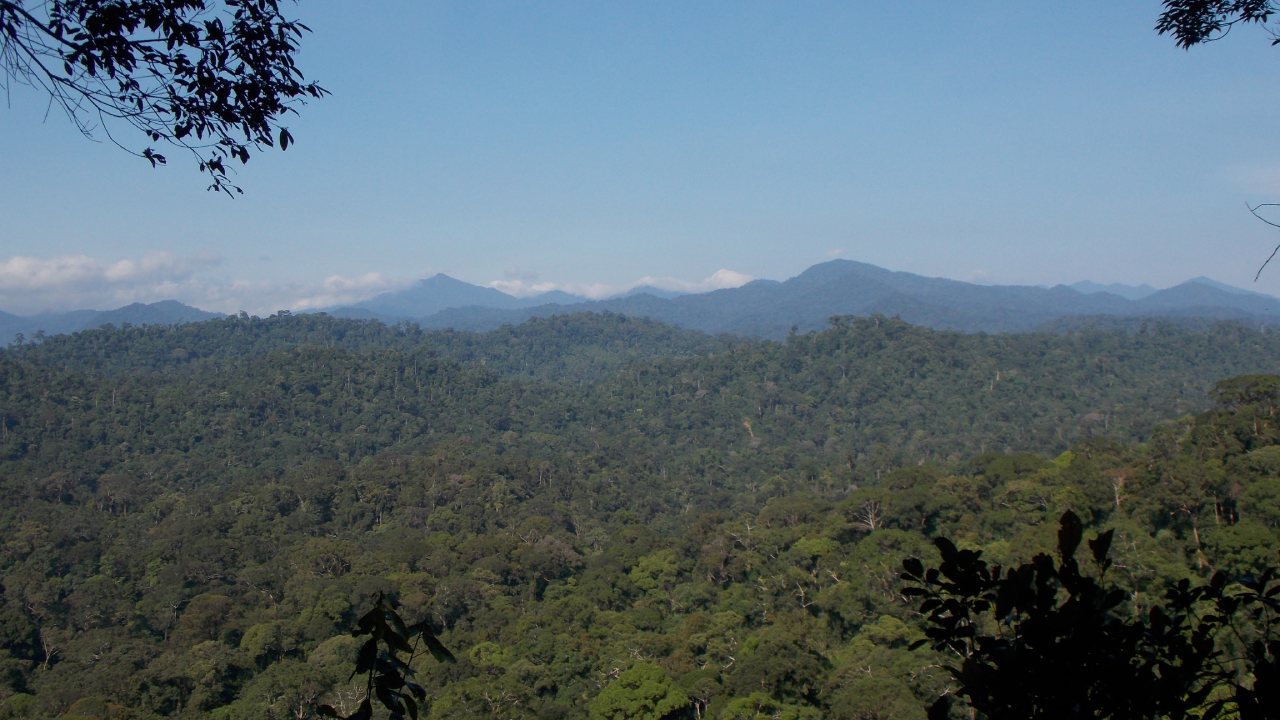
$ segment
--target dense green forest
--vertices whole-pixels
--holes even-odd
[[[350,677],[359,641],[348,633],[379,592],[397,598],[406,618],[430,620],[459,662],[414,661],[434,718],[918,718],[951,683],[923,636],[923,619],[901,593],[903,558],[937,559],[930,539],[943,533],[994,562],[1014,562],[1052,546],[1058,516],[1070,508],[1093,527],[1115,530],[1113,580],[1125,586],[1132,612],[1141,613],[1174,580],[1203,581],[1214,570],[1241,577],[1276,565],[1280,516],[1280,334],[1229,324],[1196,327],[1157,323],[1034,334],[973,335],[925,330],[883,317],[833,320],[830,329],[774,342],[707,336],[612,314],[555,317],[478,335],[284,313],[267,319],[243,316],[181,326],[107,328],[11,347],[0,354],[0,590],[0,717],[131,718],[309,718],[322,702],[350,712],[365,687]]]

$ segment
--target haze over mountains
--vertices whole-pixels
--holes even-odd
[[[374,317],[390,322],[410,320],[426,327],[485,330],[535,317],[593,311],[645,317],[690,329],[782,338],[793,328],[801,332],[824,328],[832,316],[884,314],[926,327],[974,332],[1028,331],[1068,318],[1087,316],[1233,319],[1270,324],[1280,323],[1280,300],[1199,277],[1163,291],[1144,285],[1101,285],[1086,282],[1050,288],[1027,286],[989,286],[899,272],[849,260],[834,260],[814,266],[787,281],[757,280],[740,287],[698,294],[658,294],[638,289],[623,296],[594,301],[558,293],[521,299],[438,275],[403,291],[386,293],[357,305],[331,309],[332,314],[347,317]]]
[[[67,334],[112,324],[155,325],[176,324],[194,322],[223,317],[222,313],[204,311],[173,300],[167,300],[148,304],[134,303],[109,311],[83,310],[59,313],[47,313],[31,316],[20,316],[0,311],[0,345],[6,344],[20,334],[30,339],[41,331],[48,335]]]
[[[1009,332],[1028,331],[1087,317],[1229,319],[1269,325],[1280,325],[1280,299],[1198,277],[1162,291],[1146,285],[1080,283],[1051,287],[982,285],[888,270],[856,261],[834,260],[814,266],[786,281],[757,280],[736,288],[689,295],[642,286],[615,297],[595,301],[558,291],[522,298],[440,274],[356,304],[326,309],[337,317],[377,319],[389,323],[411,321],[426,327],[483,331],[537,317],[586,312],[610,312],[652,319],[693,330],[781,338],[793,329],[803,332],[825,328],[832,316],[883,314],[925,327],[973,332]],[[164,324],[198,321],[219,316],[171,300],[147,305],[137,303],[112,311],[81,311],[25,317],[0,313],[0,339],[23,335],[67,333],[111,323]]]

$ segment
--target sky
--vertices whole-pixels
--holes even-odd
[[[246,193],[233,199],[210,192],[193,162],[170,150],[168,166],[155,169],[106,142],[86,140],[37,93],[9,82],[0,113],[0,310],[22,314],[176,299],[208,310],[264,314],[348,303],[439,273],[521,295],[556,289],[599,297],[642,283],[692,291],[737,285],[754,278],[785,279],[829,258],[848,258],[902,271],[983,283],[1049,285],[1086,280],[1167,287],[1200,275],[1257,291],[1280,295],[1280,262],[1252,280],[1280,234],[1251,216],[1246,205],[1280,201],[1279,50],[1259,28],[1237,28],[1224,40],[1185,51],[1153,32],[1160,2],[727,2],[429,2],[313,0],[282,6],[313,29],[302,41],[299,67],[333,93],[286,120],[296,145],[258,154],[232,178]]]

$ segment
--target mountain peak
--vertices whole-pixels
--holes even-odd
[[[26,317],[0,312],[0,338],[13,338],[18,332],[31,337],[41,330],[48,335],[66,334],[110,324],[119,325],[171,325],[208,320],[225,316],[220,313],[207,312],[174,300],[164,300],[150,303],[135,302],[112,310],[75,310],[67,312],[47,313]]]
[[[1223,292],[1235,295],[1252,296],[1259,296],[1268,297],[1261,293],[1229,285],[1212,279],[1206,276],[1197,276],[1187,281],[1183,284],[1193,283],[1207,286]]]
[[[1136,285],[1130,285],[1118,283],[1102,284],[1090,281],[1079,281],[1066,286],[1086,295],[1106,293],[1130,300],[1139,300],[1155,293],[1158,289],[1146,284]]]
[[[555,292],[520,299],[488,287],[472,285],[443,274],[431,276],[404,290],[384,294],[353,308],[389,320],[411,319],[428,326],[483,330],[540,316],[577,312],[598,311],[644,317],[695,330],[781,337],[793,326],[803,331],[825,328],[832,316],[883,314],[926,327],[966,331],[1003,332],[1029,331],[1063,318],[1078,316],[1246,317],[1264,322],[1280,322],[1280,300],[1199,278],[1161,292],[1144,285],[1104,285],[1086,282],[1048,287],[978,284],[893,270],[849,259],[834,259],[812,266],[784,282],[762,278],[734,288],[678,296],[651,288],[638,288],[602,301],[589,301]]]

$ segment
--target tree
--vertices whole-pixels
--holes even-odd
[[[437,639],[427,620],[407,627],[400,617],[394,600],[379,594],[372,609],[360,618],[353,636],[370,636],[359,648],[356,665],[352,675],[366,674],[366,687],[364,697],[354,712],[345,716],[329,704],[318,707],[320,716],[350,720],[369,720],[372,716],[374,697],[388,711],[390,720],[404,720],[405,716],[418,720],[420,705],[426,701],[426,690],[414,681],[412,664],[419,653],[419,642],[439,662],[455,662],[455,656]],[[399,659],[400,652],[409,654],[406,660]]]
[[[1081,520],[1069,510],[1060,520],[1057,560],[1044,553],[1019,566],[1005,570],[987,564],[976,550],[960,550],[943,537],[936,541],[942,561],[938,568],[927,568],[917,559],[904,560],[905,595],[921,598],[919,608],[927,621],[926,635],[934,648],[959,658],[946,667],[958,684],[956,691],[980,717],[990,720],[1052,718],[1214,718],[1231,704],[1241,718],[1263,718],[1278,700],[1277,618],[1280,613],[1280,586],[1270,571],[1232,583],[1220,572],[1202,586],[1180,580],[1146,615],[1130,615],[1124,609],[1127,593],[1105,579],[1113,531],[1102,532],[1087,542],[1098,576],[1083,573],[1074,555],[1083,537]],[[930,709],[929,718],[947,718],[953,697],[945,695]]]
[[[1164,0],[1164,9],[1157,22],[1156,29],[1160,35],[1172,34],[1178,45],[1186,49],[1195,45],[1221,39],[1237,24],[1251,24],[1266,25],[1277,11],[1277,7],[1273,0]],[[1280,43],[1280,35],[1275,30],[1267,29],[1273,35],[1273,44]]]
[[[1280,28],[1267,26],[1280,9],[1274,0],[1164,0],[1164,10],[1157,21],[1156,30],[1161,35],[1171,34],[1179,46],[1185,49],[1225,37],[1233,27],[1242,24],[1261,25],[1272,37],[1272,45],[1280,44]],[[1247,207],[1256,218],[1276,228],[1280,225],[1262,216],[1259,210],[1279,207],[1278,203],[1264,203]],[[1278,245],[1258,269],[1255,281],[1280,250]]]
[[[101,133],[117,146],[158,166],[167,159],[149,145],[137,151],[114,136],[111,128],[125,124],[142,133],[148,143],[166,143],[191,153],[212,181],[208,189],[229,193],[242,191],[228,180],[229,160],[247,163],[252,153],[277,144],[284,151],[294,139],[280,120],[308,98],[320,98],[328,92],[315,82],[305,82],[294,58],[305,25],[281,15],[278,0],[51,0],[28,5],[24,0],[0,0],[0,70],[9,81],[43,90],[87,138]]]
[[[591,701],[589,708],[590,716],[594,720],[638,720],[643,717],[658,720],[685,717],[690,714],[691,704],[689,697],[674,684],[662,668],[651,663],[642,662],[621,673]]]

